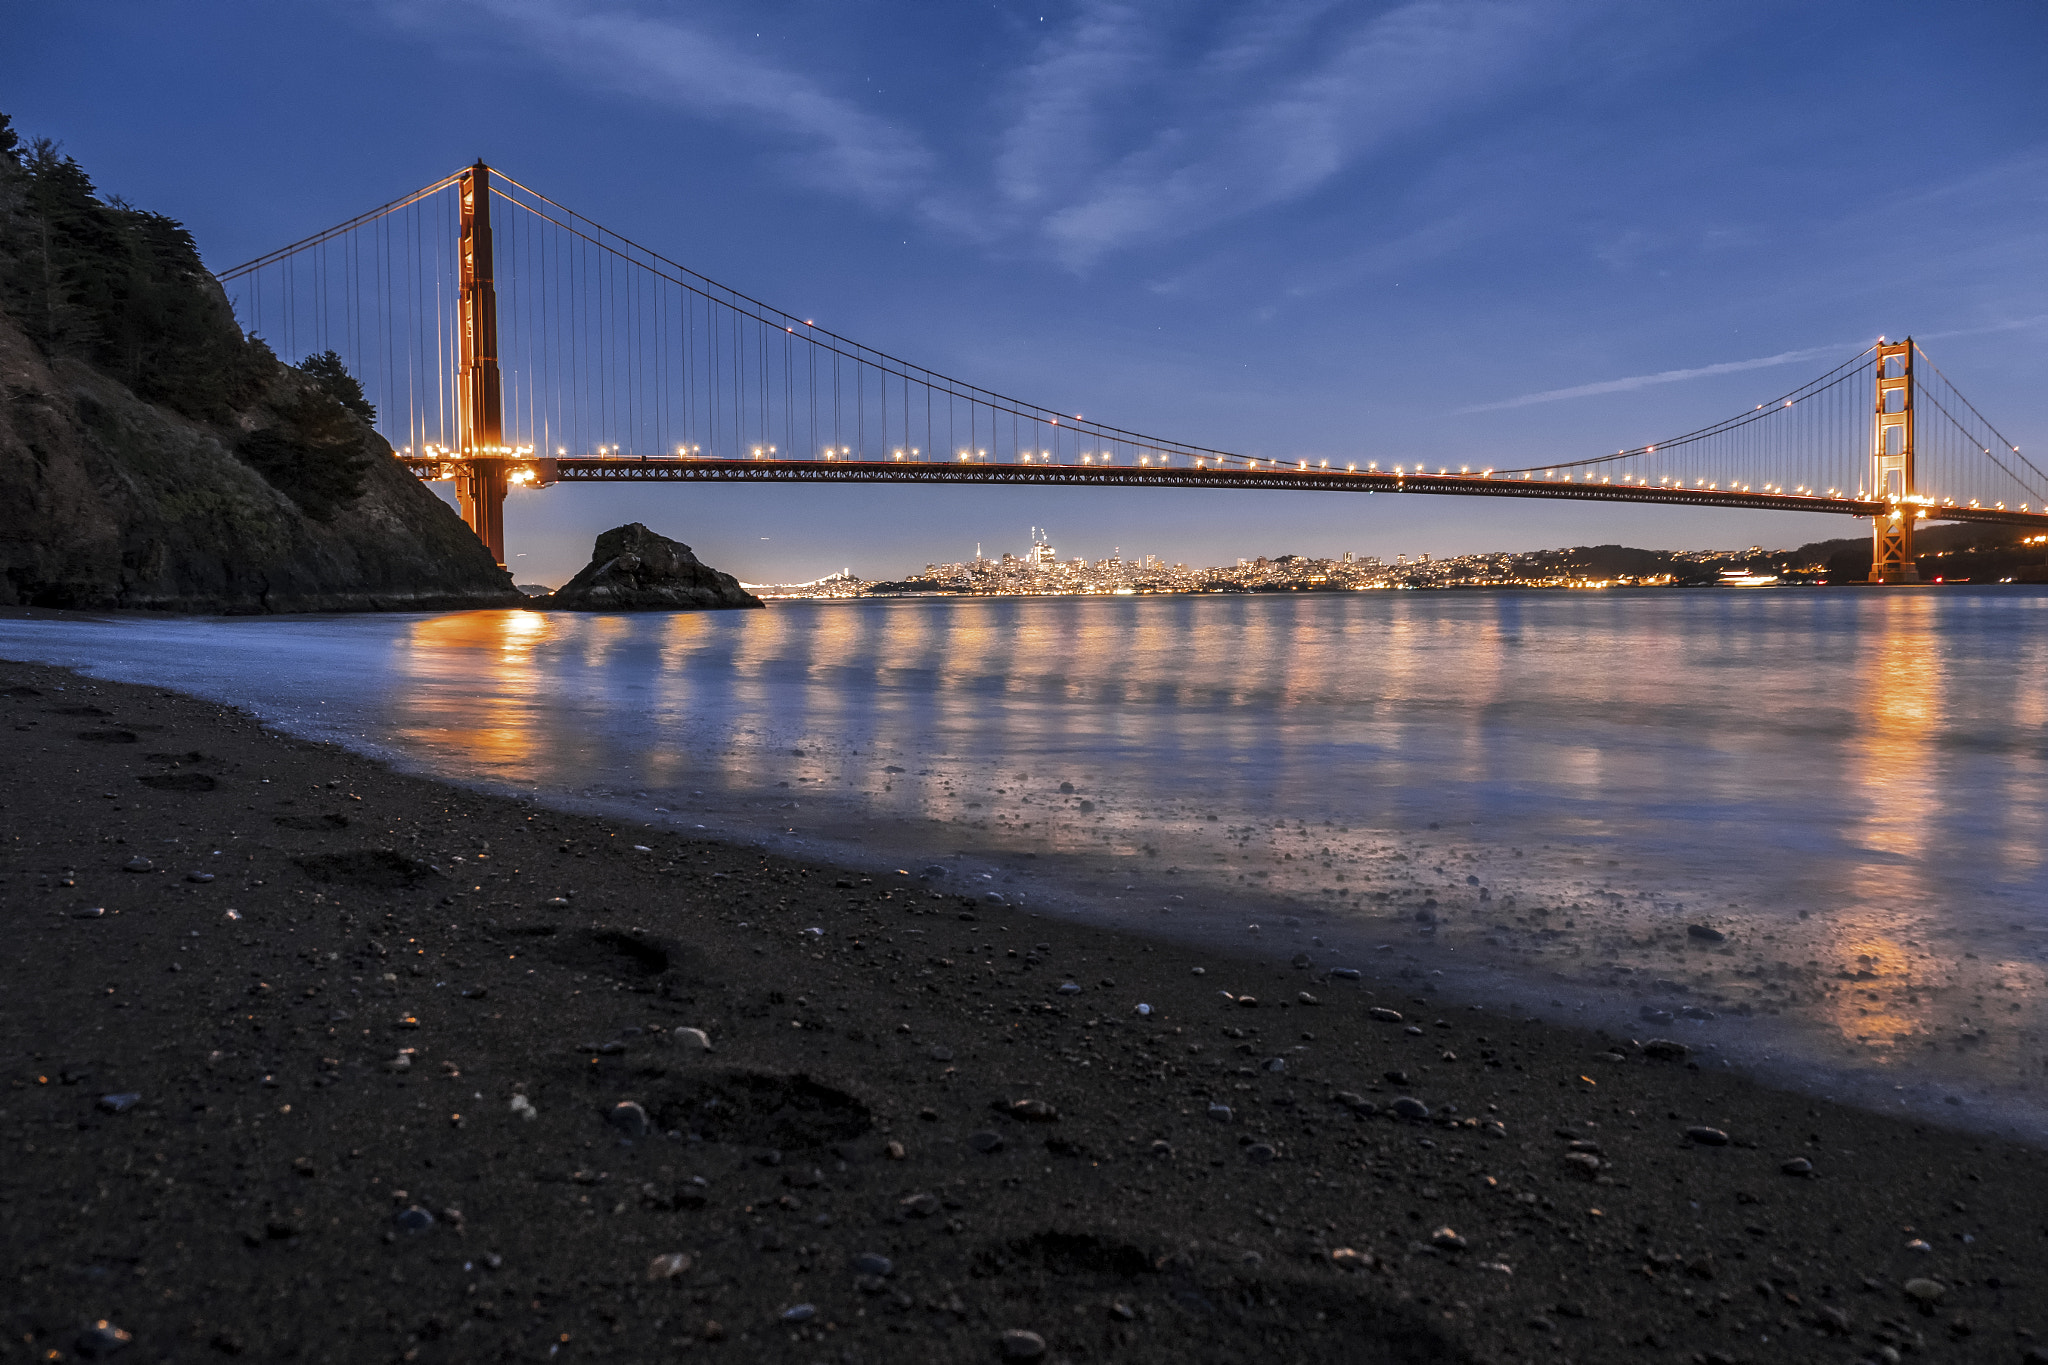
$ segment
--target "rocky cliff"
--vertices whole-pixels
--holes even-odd
[[[23,148],[0,115],[0,604],[216,612],[424,609],[513,604],[524,598],[451,508],[400,466],[366,419],[369,409],[335,356],[286,366],[259,340],[241,334],[225,296],[178,223],[100,198],[78,166],[46,143]]]
[[[744,590],[735,578],[701,563],[689,546],[659,535],[638,522],[606,531],[596,539],[591,562],[568,583],[548,597],[534,600],[533,605],[557,609],[593,611],[645,610],[660,611],[761,607],[763,602]]]

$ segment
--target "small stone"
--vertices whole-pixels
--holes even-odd
[[[1602,1163],[1600,1157],[1590,1152],[1571,1152],[1564,1155],[1563,1160],[1574,1167],[1587,1178],[1591,1179],[1598,1175]]]
[[[106,911],[104,907],[90,907],[77,910],[71,912],[71,917],[75,919],[96,919],[106,916]]]
[[[1149,1017],[1154,1011],[1152,1006],[1146,1003],[1140,1003],[1134,1008],[1134,1013],[1140,1017]]]
[[[1308,952],[1301,952],[1292,957],[1291,964],[1296,970],[1305,970],[1312,966],[1312,960]]]
[[[1274,1074],[1284,1073],[1287,1069],[1286,1059],[1279,1057],[1274,1057],[1266,1061],[1263,1065],[1263,1071]]]
[[[1917,1253],[1924,1254],[1931,1253],[1932,1249],[1931,1245],[1923,1239],[1915,1238],[1908,1242],[1905,1249]]]
[[[1665,1060],[1681,1060],[1689,1054],[1690,1049],[1686,1044],[1668,1039],[1652,1039],[1642,1044],[1642,1051],[1646,1057]]]
[[[197,884],[203,884],[210,883],[215,880],[215,874],[195,870],[186,874],[186,881]]]
[[[1126,1302],[1118,1300],[1112,1302],[1108,1310],[1110,1316],[1116,1320],[1126,1322],[1134,1321],[1137,1316],[1136,1311]]]
[[[1810,1176],[1815,1172],[1812,1162],[1804,1157],[1797,1157],[1783,1162],[1780,1168],[1784,1174],[1796,1176]]]
[[[1044,1355],[1046,1348],[1045,1340],[1037,1333],[1019,1329],[1003,1331],[1000,1341],[1003,1359],[1014,1361],[1029,1361],[1038,1359]]]
[[[1202,967],[1198,966],[1191,969],[1191,974],[1195,976],[1202,976],[1206,974],[1206,969]]]
[[[512,1112],[528,1122],[538,1118],[538,1111],[525,1094],[516,1094],[511,1097],[510,1106]]]
[[[1680,1011],[1681,1016],[1690,1019],[1698,1021],[1711,1021],[1717,1019],[1718,1015],[1715,1011],[1694,1005],[1686,1005]]]
[[[1645,1004],[1638,1009],[1638,1016],[1645,1021],[1660,1024],[1667,1024],[1672,1023],[1675,1017],[1671,1011]]]
[[[1727,936],[1724,932],[1703,924],[1694,924],[1687,927],[1687,936],[1692,939],[1705,942],[1716,943],[1726,942]]]
[[[1395,1010],[1383,1007],[1373,1007],[1368,1012],[1368,1017],[1381,1022],[1399,1023],[1403,1022],[1403,1015]]]
[[[928,1050],[928,1058],[934,1062],[945,1063],[954,1060],[954,1054],[951,1049],[943,1046],[934,1046]]]
[[[968,1143],[975,1151],[985,1154],[991,1154],[1001,1150],[1005,1144],[1001,1135],[989,1130],[982,1130],[973,1133],[967,1138]]]
[[[1847,1313],[1838,1307],[1822,1306],[1815,1315],[1813,1323],[1823,1331],[1835,1335],[1848,1336],[1852,1331],[1852,1323]]]
[[[97,1102],[97,1107],[105,1112],[115,1114],[123,1113],[134,1107],[142,1097],[139,1092],[120,1092],[101,1096]]]
[[[133,1334],[103,1319],[92,1324],[76,1339],[75,1348],[80,1355],[90,1358],[99,1358],[111,1355],[132,1343]]]
[[[715,1342],[723,1340],[726,1334],[724,1326],[715,1320],[706,1320],[699,1331],[700,1338],[708,1342]]]
[[[1946,1286],[1939,1281],[1929,1278],[1916,1278],[1906,1281],[1902,1287],[1905,1294],[1917,1302],[1927,1306],[1937,1303],[1946,1295]]]
[[[1414,1120],[1424,1120],[1429,1117],[1430,1111],[1427,1105],[1420,1101],[1411,1097],[1404,1096],[1392,1101],[1391,1110],[1397,1117]]]
[[[647,1136],[652,1126],[644,1107],[633,1101],[620,1101],[607,1114],[607,1121],[630,1137],[638,1138]]]
[[[939,1211],[941,1203],[938,1197],[929,1193],[918,1193],[906,1197],[900,1201],[898,1207],[907,1216],[919,1218],[929,1217]]]
[[[1410,1025],[1403,1029],[1405,1035],[1418,1037],[1423,1035],[1423,1029],[1418,1026]]]
[[[1267,1143],[1255,1143],[1245,1149],[1245,1154],[1248,1159],[1255,1164],[1267,1164],[1274,1160],[1277,1155],[1276,1149]]]
[[[1060,1116],[1057,1108],[1045,1100],[1036,1098],[1025,1098],[1016,1101],[1007,1106],[1007,1112],[1016,1120],[1026,1122],[1056,1122]]]
[[[1217,1102],[1212,1102],[1207,1107],[1206,1112],[1208,1117],[1216,1122],[1229,1123],[1232,1119],[1232,1110],[1230,1106]]]
[[[904,1144],[897,1140],[891,1140],[884,1146],[884,1152],[888,1159],[902,1161],[906,1156],[906,1150]]]
[[[1242,1007],[1250,1008],[1257,1007],[1259,1002],[1256,997],[1248,995],[1241,995],[1236,998],[1235,1003]]]
[[[873,1252],[860,1254],[855,1260],[854,1268],[858,1274],[880,1277],[887,1277],[893,1274],[894,1269],[893,1262],[889,1257]]]
[[[807,1322],[816,1315],[816,1307],[808,1302],[789,1307],[781,1312],[780,1319],[785,1322],[796,1323]]]
[[[1442,1226],[1433,1231],[1430,1236],[1431,1245],[1441,1250],[1461,1251],[1467,1248],[1466,1239],[1449,1226]]]
[[[1361,978],[1359,969],[1347,968],[1332,969],[1329,975],[1334,978],[1355,981]]]
[[[1174,1150],[1170,1143],[1162,1139],[1156,1139],[1151,1143],[1150,1150],[1152,1155],[1156,1158],[1169,1159],[1173,1156]]]
[[[303,1177],[310,1178],[316,1177],[318,1173],[318,1167],[311,1157],[304,1156],[293,1159],[292,1168],[295,1173]]]
[[[1330,1262],[1339,1269],[1353,1271],[1369,1269],[1375,1264],[1374,1259],[1370,1254],[1348,1247],[1340,1247],[1330,1252]]]
[[[150,859],[140,856],[136,856],[125,862],[122,866],[123,871],[131,873],[147,873],[153,871],[153,865]]]
[[[1703,1125],[1688,1127],[1685,1131],[1685,1137],[1695,1144],[1707,1146],[1727,1146],[1730,1140],[1726,1131]]]
[[[417,1205],[412,1205],[396,1213],[393,1221],[401,1231],[412,1233],[422,1232],[433,1227],[436,1221],[434,1215],[426,1209]]]
[[[688,1050],[707,1052],[712,1050],[710,1039],[704,1030],[692,1027],[683,1027],[671,1030],[670,1035],[673,1045]]]
[[[671,1252],[654,1256],[647,1265],[646,1278],[651,1281],[660,1281],[676,1278],[688,1271],[693,1260],[687,1253]]]
[[[1322,1003],[1319,998],[1311,993],[1303,991],[1297,994],[1297,1003],[1303,1006],[1318,1006]]]

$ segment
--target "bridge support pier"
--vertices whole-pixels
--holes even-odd
[[[1914,523],[1921,513],[1915,491],[1913,344],[1910,336],[1899,343],[1880,343],[1876,350],[1876,378],[1872,454],[1872,498],[1887,503],[1887,511],[1873,521],[1873,562],[1868,581],[1883,584],[1916,584],[1920,582],[1913,544]]]
[[[455,480],[458,503],[464,520],[483,542],[501,567],[507,564],[503,508],[510,482],[511,466],[506,460],[472,459],[461,464]]]

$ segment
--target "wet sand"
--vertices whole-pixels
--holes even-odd
[[[1005,1332],[1036,1333],[1046,1360],[1377,1361],[2024,1360],[2048,1322],[2048,1173],[2039,1150],[1774,1090],[1700,1055],[1436,1001],[1253,945],[1235,953],[1041,917],[898,872],[839,870],[612,819],[574,816],[413,778],[205,702],[28,665],[0,665],[0,902],[15,948],[5,962],[4,1222],[7,1351],[56,1360],[118,1344],[121,1359],[970,1361],[1003,1359]]]

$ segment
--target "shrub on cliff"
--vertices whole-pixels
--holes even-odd
[[[258,397],[274,369],[275,359],[262,341],[243,336],[224,293],[204,268],[189,232],[168,217],[132,208],[117,198],[102,199],[81,166],[44,138],[22,146],[6,115],[0,115],[0,306],[14,316],[45,354],[81,359],[124,383],[140,396],[200,421],[220,422]]]
[[[320,389],[305,389],[291,399],[275,405],[276,423],[245,433],[236,444],[236,454],[315,520],[328,521],[339,507],[355,501],[364,493],[371,460],[365,448],[366,432],[346,409]]]

